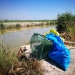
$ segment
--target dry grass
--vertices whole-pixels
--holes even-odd
[[[15,53],[10,54],[12,53],[9,51],[8,50],[6,54],[4,51],[5,50],[0,50],[0,75],[43,75],[43,68],[41,67],[41,63],[39,63],[39,60],[35,59],[26,59],[25,61],[25,59],[21,61],[17,61],[19,60],[17,59]]]
[[[13,69],[9,71],[11,74],[16,75],[14,74],[19,75],[43,75],[42,69],[41,65],[38,60],[34,59],[30,59],[30,60],[20,62],[17,64],[13,65]]]
[[[68,41],[72,41],[75,42],[75,33],[71,32],[66,32],[68,33],[63,33],[59,35],[64,38],[64,39]]]

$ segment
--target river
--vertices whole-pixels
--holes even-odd
[[[53,26],[49,26],[37,27],[30,27],[26,28],[24,27],[17,29],[8,29],[0,30],[0,44],[2,44],[6,49],[9,48],[12,50],[17,50],[21,47],[20,46],[27,44],[30,40],[31,36],[35,33],[37,33],[42,34],[42,35],[48,31],[52,28],[55,28],[56,30],[56,26],[54,24]]]

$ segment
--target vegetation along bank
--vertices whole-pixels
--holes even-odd
[[[0,21],[0,29],[9,28],[15,28],[26,27],[37,26],[48,25],[52,25],[56,24],[56,20],[29,20],[25,21],[21,20],[22,21],[16,20],[3,20],[5,21]]]
[[[67,12],[63,14],[58,14],[57,21],[57,30],[59,33],[63,33],[62,37],[66,39],[67,41],[71,41],[75,42],[75,15],[69,12]]]

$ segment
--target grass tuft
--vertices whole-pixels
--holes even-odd
[[[11,53],[11,50],[7,50],[5,54],[4,49],[3,47],[1,50],[0,48],[0,75],[43,75],[43,68],[41,67],[41,63],[39,63],[39,60],[35,59],[31,59],[19,61],[16,57],[16,56],[15,52]]]

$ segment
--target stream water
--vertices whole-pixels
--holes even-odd
[[[35,33],[37,33],[42,34],[42,35],[48,31],[52,28],[55,28],[56,30],[56,25],[52,25],[54,26],[43,26],[39,27],[41,26],[37,27],[27,27],[29,28],[24,27],[17,29],[12,28],[14,29],[8,29],[0,30],[0,44],[2,44],[5,48],[9,48],[8,47],[12,50],[18,50],[20,46],[27,44],[30,40],[31,36]]]

